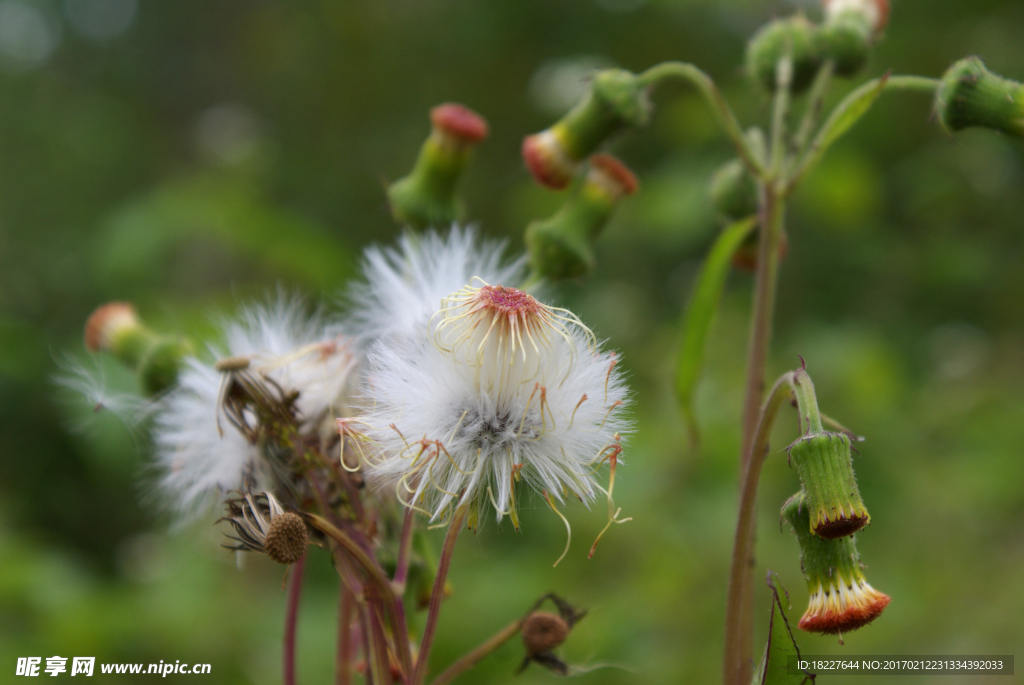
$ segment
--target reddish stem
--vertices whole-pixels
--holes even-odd
[[[465,505],[457,509],[449,525],[430,598],[428,613],[412,680],[412,685],[422,685],[425,680],[430,652],[435,632],[447,577],[456,541],[465,520],[467,511]]]
[[[298,610],[306,558],[305,554],[292,565],[290,578],[285,621],[283,653],[283,679],[284,685],[295,685],[295,646]]]
[[[342,580],[339,590],[339,612],[336,659],[336,676],[335,681],[336,685],[350,685],[351,681],[352,653],[353,642],[351,629],[354,610],[354,597]]]

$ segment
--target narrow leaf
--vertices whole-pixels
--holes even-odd
[[[790,191],[808,171],[819,162],[826,151],[856,123],[866,114],[885,87],[890,75],[886,75],[880,78],[869,81],[847,95],[833,111],[816,136],[808,152],[790,181],[789,185]]]
[[[767,582],[773,596],[768,641],[761,663],[754,675],[752,685],[806,685],[815,681],[815,675],[798,670],[794,673],[790,673],[789,664],[792,659],[799,659],[799,652],[785,613],[785,609],[773,581],[771,572],[769,572]]]
[[[751,216],[728,226],[723,230],[712,247],[698,277],[684,320],[683,339],[678,359],[675,385],[677,397],[692,437],[695,442],[698,434],[693,409],[693,396],[703,363],[709,333],[714,316],[719,306],[726,277],[728,273],[731,257],[756,225],[756,217]]]

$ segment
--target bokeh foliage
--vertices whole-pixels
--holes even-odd
[[[50,382],[68,351],[81,356],[81,325],[94,306],[110,299],[130,299],[154,326],[209,338],[215,316],[280,285],[335,306],[367,243],[397,236],[386,210],[383,185],[406,173],[428,128],[427,110],[440,101],[461,101],[488,117],[493,136],[479,148],[464,189],[471,217],[519,250],[526,222],[554,211],[561,197],[534,186],[517,155],[522,135],[541,129],[572,103],[564,94],[595,63],[639,70],[664,59],[692,60],[715,77],[746,123],[765,120],[769,104],[740,73],[744,41],[760,24],[790,4],[707,0],[260,1],[4,0],[0,38],[0,673],[24,655],[96,656],[100,660],[211,662],[214,682],[277,682],[283,597],[278,569],[255,559],[240,573],[208,524],[168,534],[168,523],[147,500],[146,435],[66,397]],[[926,98],[887,94],[799,191],[789,218],[790,255],[783,266],[771,375],[807,359],[824,410],[865,436],[856,468],[874,522],[858,539],[870,582],[894,600],[878,623],[844,639],[799,635],[804,653],[998,654],[1024,642],[1024,470],[1018,453],[1024,441],[1024,145],[989,132],[967,131],[951,139],[932,120]],[[750,279],[734,274],[727,287],[695,405],[704,437],[701,453],[691,451],[670,387],[683,303],[718,226],[705,197],[706,179],[732,153],[697,96],[675,84],[658,90],[652,126],[617,139],[612,149],[637,172],[642,184],[598,243],[598,267],[590,279],[558,288],[555,296],[622,352],[635,389],[637,427],[618,475],[617,502],[634,521],[611,531],[591,561],[586,544],[604,525],[603,509],[570,508],[575,543],[565,563],[550,568],[562,547],[562,526],[538,499],[524,515],[522,534],[492,526],[460,541],[434,658],[440,667],[551,590],[592,611],[565,647],[569,661],[597,667],[588,683],[716,681],[737,485],[738,432]],[[974,53],[997,73],[1024,80],[1024,5],[1015,0],[895,0],[888,36],[874,53],[869,71],[939,75],[954,59]],[[778,508],[798,483],[778,453],[767,464],[760,499],[759,561],[785,581],[797,613],[806,601],[793,538],[778,533]],[[331,683],[335,603],[334,573],[323,558],[313,562],[300,627],[299,677],[305,683]],[[488,660],[466,682],[508,682],[521,654],[513,644]],[[796,435],[795,421],[783,414],[772,448],[782,448]],[[546,682],[551,676],[533,667],[516,682]],[[770,598],[765,588],[758,600],[765,638]],[[106,372],[112,386],[132,382],[111,366]]]

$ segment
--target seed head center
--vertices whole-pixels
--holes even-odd
[[[483,308],[510,318],[539,313],[542,307],[532,296],[520,290],[511,287],[487,285],[481,288],[478,297]]]

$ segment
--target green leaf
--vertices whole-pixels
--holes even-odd
[[[752,216],[727,226],[721,233],[712,247],[701,270],[685,316],[683,338],[678,359],[675,385],[677,397],[692,437],[696,441],[697,431],[693,408],[693,396],[703,363],[708,336],[714,316],[719,306],[732,255],[756,226],[756,217]]]
[[[751,685],[801,685],[815,682],[814,675],[799,670],[796,674],[789,673],[790,658],[799,659],[799,653],[778,592],[774,584],[771,571],[769,573],[767,583],[773,594],[768,642],[760,665],[754,675]]]
[[[889,74],[880,78],[869,81],[847,95],[833,111],[828,119],[819,131],[807,153],[792,176],[788,184],[790,191],[807,172],[817,164],[829,148],[866,114],[886,86]]]

